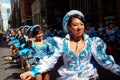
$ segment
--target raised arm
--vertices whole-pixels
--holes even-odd
[[[107,55],[106,52],[106,45],[103,40],[97,37],[94,37],[92,40],[92,47],[91,45],[92,49],[92,53],[94,57],[98,64],[99,64],[106,69],[109,70],[114,73],[118,75],[120,75],[120,65],[116,64],[113,57],[111,55]]]

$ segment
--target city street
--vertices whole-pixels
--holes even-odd
[[[6,61],[5,62],[4,57],[7,56],[11,55],[11,51],[10,53],[9,48],[6,41],[1,41],[0,44],[0,80],[20,80],[19,76],[20,74],[21,73],[25,71],[23,70],[21,70],[20,67],[19,63],[15,63],[11,61]],[[56,65],[54,70],[51,70],[50,74],[51,72],[51,80],[56,80],[57,75],[58,77],[57,70],[61,63],[61,60],[58,61],[60,62],[56,64],[57,66]]]
[[[6,56],[11,55],[11,54],[8,47],[7,42],[3,41],[1,42],[0,43],[0,80],[21,80],[19,78],[19,74],[24,71],[20,69],[20,65],[18,63],[14,63],[10,61],[4,61],[3,57],[4,58]],[[98,72],[100,76],[100,79],[98,80],[120,80],[120,77],[117,76],[109,71],[104,69],[99,66],[98,67]],[[50,71],[51,75],[51,80],[56,80],[56,76],[57,78],[59,76],[57,72],[57,70],[62,63],[62,62],[61,58],[60,58],[58,63],[56,64],[55,69],[54,69]]]
[[[11,54],[8,47],[7,42],[3,41],[1,42],[0,43],[0,80],[21,80],[19,78],[19,74],[23,71],[21,70],[20,69],[20,65],[19,67],[18,63],[14,63],[10,61],[5,61],[4,58],[6,56],[12,55]]]
[[[42,65],[42,70],[48,69],[49,65],[53,67],[50,71],[50,80],[58,80],[61,74],[63,80],[78,80],[82,80],[86,78],[90,80],[94,77],[97,78],[96,74],[98,73],[98,78],[95,80],[120,80],[120,36],[120,0],[0,0],[0,80],[21,80],[20,78],[20,74],[26,71],[26,64],[29,68],[32,64],[36,64],[39,60],[41,62],[40,64],[45,62],[45,65]],[[8,43],[6,39],[10,41],[9,45],[13,45],[11,51],[9,48]],[[7,61],[8,58],[10,59],[12,58],[5,56],[11,56],[15,58],[11,61]],[[58,69],[63,67],[60,73],[60,75],[58,73]],[[48,54],[49,52],[49,56],[45,57],[45,59],[41,59]],[[19,56],[25,57],[24,61]],[[44,78],[44,72],[41,77]],[[16,57],[16,53],[20,55]],[[51,64],[57,62],[55,65]],[[59,54],[61,57],[58,59]],[[39,72],[42,73],[40,68]],[[21,49],[23,51],[17,51]],[[26,60],[31,64],[28,64]],[[64,61],[64,66],[63,64]]]

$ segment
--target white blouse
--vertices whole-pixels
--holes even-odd
[[[94,57],[94,58],[97,62],[99,64],[106,69],[107,69],[118,75],[120,75],[120,66],[117,64],[115,62],[112,56],[106,54],[106,45],[103,40],[98,37],[89,38],[88,36],[84,34],[85,47],[82,51],[81,50],[77,56],[70,48],[69,44],[70,38],[68,34],[65,38],[54,37],[49,41],[52,45],[52,47],[54,43],[54,53],[48,57],[49,56],[45,56],[41,61],[40,59],[40,63],[34,66],[29,72],[34,76],[36,76],[38,74],[43,73],[50,70],[52,68],[54,68],[54,66],[57,62],[60,56],[63,56],[63,61],[64,65],[59,68],[58,72],[61,77],[57,78],[57,80],[91,80],[89,79],[98,77],[97,71],[95,66],[94,65],[91,60],[92,56]]]

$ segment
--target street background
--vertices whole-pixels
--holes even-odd
[[[0,43],[0,80],[19,80],[19,74],[23,71],[19,69],[21,68],[20,67],[18,63],[14,63],[10,61],[4,61],[4,57],[7,56],[11,55],[11,54],[8,47],[7,42],[3,41],[1,42]]]

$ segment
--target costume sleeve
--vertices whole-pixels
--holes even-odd
[[[91,49],[92,47],[92,53],[95,59],[98,63],[99,64],[106,69],[109,70],[114,73],[118,75],[120,75],[120,65],[116,64],[113,57],[111,55],[107,55],[106,52],[106,45],[103,40],[97,37],[94,37],[92,40],[92,44]]]
[[[54,38],[55,42],[55,45],[53,50],[55,51],[50,55],[44,56],[43,59],[40,60],[38,64],[33,67],[32,68],[29,72],[34,76],[36,76],[38,74],[46,72],[53,68],[54,66],[57,62],[57,61],[62,54],[62,52],[60,48],[61,48],[60,45],[61,47],[61,42],[63,42],[59,39],[56,40],[56,38]],[[53,39],[51,44],[52,44],[51,46],[53,46],[53,45],[52,42],[53,43]],[[58,42],[59,42],[59,43],[58,44]]]

